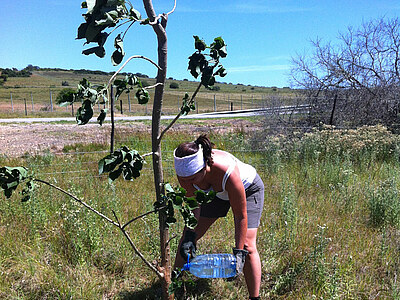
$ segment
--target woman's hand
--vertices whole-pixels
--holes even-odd
[[[184,234],[184,237],[180,247],[180,254],[186,262],[190,254],[190,259],[193,259],[196,255],[196,241],[195,243],[196,238],[196,234],[195,232],[190,230],[186,230]]]

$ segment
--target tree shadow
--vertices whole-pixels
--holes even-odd
[[[161,285],[159,281],[157,281],[147,288],[146,288],[139,290],[131,291],[133,290],[128,290],[122,291],[118,294],[118,298],[122,300],[157,300],[162,299],[162,296]]]
[[[190,297],[196,298],[195,296],[203,295],[207,295],[211,290],[211,280],[207,279],[196,278],[196,279],[185,280],[181,288],[176,291],[175,295],[175,299],[180,300],[186,299]],[[120,300],[158,300],[162,299],[161,282],[157,281],[147,288],[141,290],[131,291],[121,291],[118,296]]]

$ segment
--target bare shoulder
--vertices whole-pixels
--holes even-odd
[[[231,158],[230,154],[224,151],[216,149],[213,149],[212,154],[213,159],[213,163],[212,167],[215,171],[219,171],[225,173],[225,172],[229,167],[231,162]]]

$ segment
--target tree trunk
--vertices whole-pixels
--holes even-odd
[[[152,117],[152,142],[153,162],[155,189],[157,201],[161,201],[161,195],[164,191],[162,186],[163,180],[162,160],[161,151],[161,147],[159,138],[160,134],[160,125],[163,97],[167,68],[167,36],[165,30],[167,23],[167,16],[164,16],[152,27],[157,36],[158,46],[158,64],[161,69],[157,74],[156,83],[160,83],[163,85],[157,85],[155,89]],[[171,267],[170,250],[168,242],[169,238],[169,231],[166,225],[166,216],[162,211],[159,215],[160,241],[161,263],[160,268],[164,275],[161,279],[162,283],[162,289],[163,299],[174,299],[174,295],[169,295],[168,288],[171,282]],[[147,15],[152,23],[157,15],[155,14],[151,0],[143,0],[144,5]]]

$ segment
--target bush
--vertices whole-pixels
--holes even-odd
[[[14,68],[11,69],[7,68],[2,70],[2,75],[5,75],[9,77],[29,77],[33,74],[28,70],[23,69],[25,70],[18,71],[18,69]]]
[[[373,226],[380,227],[386,225],[398,226],[400,219],[400,212],[399,191],[396,186],[396,184],[393,179],[388,179],[388,180],[380,182],[379,186],[371,190],[369,194],[368,209],[369,209],[370,221]]]
[[[69,83],[66,81],[62,81],[62,84],[60,85],[65,86],[69,86]]]
[[[209,90],[215,91],[219,91],[220,90],[220,86],[215,85],[210,87],[209,86]]]
[[[380,125],[374,126],[363,126],[356,129],[336,129],[332,126],[324,126],[319,130],[310,133],[306,133],[302,140],[301,152],[306,156],[314,156],[317,152],[319,156],[330,157],[347,157],[354,161],[369,160],[375,160],[384,161],[397,158],[400,144],[400,139],[398,135],[393,134],[385,127]]]
[[[279,134],[272,136],[267,135],[263,137],[255,136],[248,140],[252,148],[259,149],[264,149],[265,153],[268,153],[267,158],[271,158],[271,167],[275,162],[293,158],[299,158],[303,161],[307,162],[322,161],[343,161],[347,160],[356,163],[364,163],[369,164],[374,161],[389,162],[398,162],[400,149],[400,136],[392,133],[385,127],[380,125],[374,126],[365,126],[355,129],[336,129],[335,127],[324,125],[320,128],[308,133],[294,132],[289,135]]]
[[[74,100],[74,96],[75,90],[71,88],[65,88],[61,90],[57,96],[56,101],[56,102],[59,106],[60,104],[70,102],[68,103],[72,104]]]
[[[179,89],[179,84],[176,82],[172,82],[169,87],[172,89]]]

